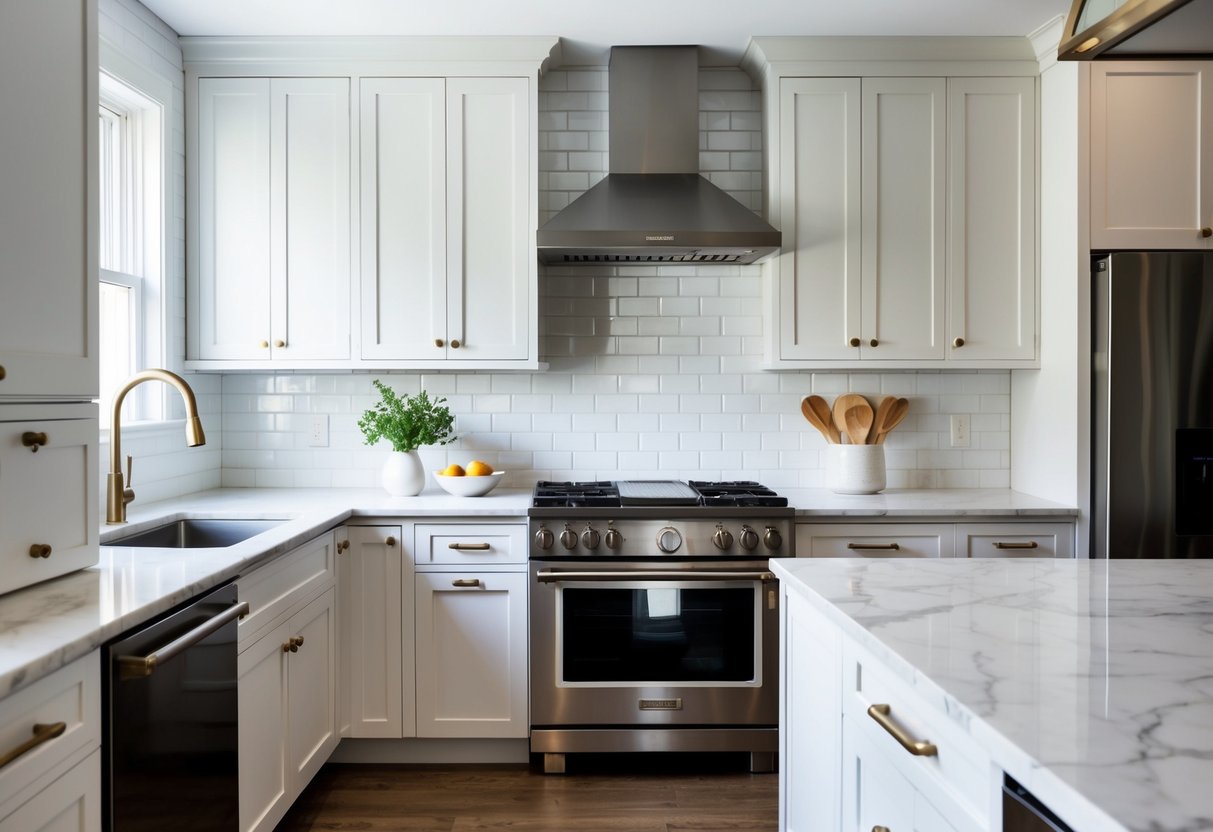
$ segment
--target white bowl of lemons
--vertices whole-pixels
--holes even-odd
[[[494,471],[490,465],[478,460],[473,460],[465,467],[455,464],[448,465],[444,470],[434,472],[434,478],[442,489],[455,496],[466,497],[477,497],[486,495],[498,485],[504,475],[504,471]]]

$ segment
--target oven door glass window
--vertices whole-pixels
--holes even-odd
[[[562,686],[604,686],[648,684],[760,685],[761,627],[759,620],[759,590],[751,583],[719,584],[687,584],[653,583],[638,586],[635,582],[620,586],[567,584],[558,592],[558,680]]]

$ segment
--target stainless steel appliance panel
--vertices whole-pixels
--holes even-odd
[[[1213,485],[1213,252],[1127,252],[1111,254],[1094,263],[1093,426],[1093,555],[1122,558],[1213,557],[1213,537],[1207,524]]]

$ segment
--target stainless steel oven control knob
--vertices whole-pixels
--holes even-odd
[[[608,549],[614,550],[618,550],[621,546],[623,538],[620,532],[616,529],[612,527],[607,529],[605,536],[605,543]]]
[[[535,533],[535,542],[538,548],[544,550],[548,550],[554,545],[555,537],[552,531],[546,528],[542,527]]]
[[[748,551],[754,550],[759,545],[759,536],[749,525],[743,525],[740,537],[740,543],[743,548]]]
[[[676,528],[666,526],[658,532],[656,541],[659,549],[666,554],[671,554],[678,550],[682,544],[683,538]]]
[[[763,542],[766,548],[770,550],[778,550],[782,545],[782,537],[779,531],[774,526],[767,526],[763,538]]]
[[[598,547],[600,540],[600,533],[587,523],[587,525],[581,536],[582,544],[588,549],[593,550]]]
[[[570,528],[567,525],[560,536],[560,541],[564,548],[571,550],[576,547],[578,539],[576,533]]]
[[[734,539],[732,533],[720,526],[718,526],[712,537],[712,541],[717,548],[723,550],[727,550],[732,547]]]

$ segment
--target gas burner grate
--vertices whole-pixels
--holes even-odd
[[[787,498],[778,495],[758,482],[750,481],[728,481],[722,482],[690,481],[689,485],[699,493],[702,505],[708,507],[785,507],[789,504]]]
[[[617,507],[621,505],[619,493],[614,483],[609,481],[581,482],[559,482],[541,481],[536,484],[532,502],[534,507]]]

